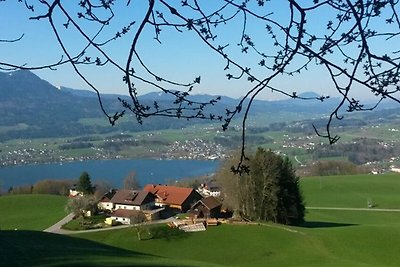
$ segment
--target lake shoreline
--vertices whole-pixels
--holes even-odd
[[[54,160],[45,160],[41,161],[25,159],[18,161],[15,160],[13,163],[7,162],[0,162],[0,169],[2,168],[24,166],[31,166],[45,164],[59,164],[61,165],[67,163],[78,162],[82,162],[96,160],[138,160],[142,159],[155,160],[199,160],[204,161],[202,160],[208,161],[223,160],[219,158],[199,157],[192,158],[172,157],[166,157],[162,155],[155,156],[151,157],[125,157],[117,155],[119,156],[105,157],[91,157],[85,156],[87,157],[68,158],[62,159],[58,158],[54,158]]]
[[[108,182],[114,187],[118,187],[122,186],[122,181],[130,172],[134,171],[141,185],[149,183],[165,183],[168,181],[214,174],[221,161],[213,160],[165,159],[145,159],[109,159],[63,162],[32,164],[8,166],[0,168],[0,185],[4,190],[14,186],[31,185],[41,180],[48,179],[54,179],[58,180],[65,179],[78,179],[79,175],[84,171],[88,172],[94,182],[104,180]]]

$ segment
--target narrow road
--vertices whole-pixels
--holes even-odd
[[[68,230],[61,229],[62,225],[66,224],[67,223],[73,219],[73,213],[70,213],[65,217],[55,224],[44,230],[42,231],[46,232],[58,234],[69,235],[74,234],[87,233],[94,232],[111,230],[120,229],[131,227],[135,226],[133,225],[123,225],[115,226],[104,228],[93,229],[76,231]],[[167,219],[162,220],[152,221],[144,223],[144,224],[148,225],[153,224],[159,224],[171,222],[172,221],[176,218],[172,217]]]
[[[55,224],[44,230],[42,231],[52,233],[57,233],[61,234],[66,230],[61,229],[61,226],[67,223],[72,220],[74,216],[72,212]]]
[[[313,210],[332,210],[351,211],[364,211],[381,212],[400,212],[400,209],[389,209],[371,208],[354,208],[336,207],[306,207],[306,209]]]
[[[302,164],[303,163],[299,161],[297,157],[297,155],[295,155],[294,158],[298,164],[299,163],[301,166]]]

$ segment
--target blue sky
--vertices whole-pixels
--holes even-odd
[[[163,29],[161,36],[162,45],[154,40],[154,28],[147,27],[139,43],[139,52],[143,59],[154,72],[166,78],[183,82],[189,82],[198,76],[202,77],[201,84],[195,87],[194,93],[203,93],[236,97],[242,96],[253,85],[246,81],[228,81],[224,69],[225,61],[211,51],[203,44],[199,42],[193,31],[179,33],[173,30]],[[63,54],[53,34],[47,21],[34,21],[27,19],[33,14],[17,1],[8,0],[0,3],[0,39],[12,39],[24,34],[24,38],[19,42],[10,44],[6,43],[0,43],[0,61],[33,66],[57,62]],[[272,85],[279,86],[289,92],[295,91],[300,92],[313,91],[326,95],[336,95],[325,71],[312,66],[309,71],[293,77],[278,77]],[[88,67],[82,66],[80,70],[104,93],[112,93],[127,94],[123,81],[121,73],[110,67]],[[233,21],[230,25],[217,29],[218,37],[217,42],[224,44],[228,43],[232,55],[245,65],[251,66],[255,73],[263,77],[263,70],[257,67],[260,58],[252,54],[241,54],[237,44],[240,39],[240,25],[239,21]],[[137,21],[144,14],[147,1],[141,0],[132,1],[132,9],[125,6],[126,1],[116,1],[115,9],[116,17],[106,33],[113,37],[114,33],[132,20],[132,15]],[[39,76],[56,86],[63,86],[80,89],[90,89],[74,72],[70,65],[58,67],[56,71],[44,70],[34,72]],[[116,61],[124,65],[132,35],[112,43],[106,48]],[[266,38],[265,25],[254,23],[248,30],[254,37],[255,42],[267,51],[274,49],[270,40]],[[64,30],[61,25],[60,29],[66,45],[72,51],[78,51],[86,44],[71,30]],[[327,12],[311,18],[309,23],[315,32],[323,32],[328,18],[333,15]],[[284,1],[273,1],[274,12],[273,17],[279,19],[285,19],[287,10]],[[267,90],[260,95],[259,99],[281,99],[281,95],[277,93],[272,93]],[[76,6],[79,1],[65,1],[72,14],[76,14]],[[145,85],[137,83],[140,94],[155,90]],[[89,33],[93,33],[96,27],[88,23],[83,26]],[[58,26],[67,21],[59,15],[56,20]],[[208,0],[204,8],[213,8],[215,3]],[[36,10],[35,14],[41,14],[40,4],[35,4]],[[93,57],[97,55],[93,50],[89,50],[87,54]]]

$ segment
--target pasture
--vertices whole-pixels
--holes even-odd
[[[308,206],[321,207],[366,208],[367,198],[371,198],[377,207],[366,210],[307,210],[306,221],[302,226],[285,226],[268,223],[264,224],[224,225],[210,228],[204,232],[190,234],[177,231],[170,231],[165,225],[157,226],[153,239],[138,240],[136,229],[132,228],[63,236],[39,232],[17,231],[0,231],[0,240],[8,240],[7,245],[0,247],[0,258],[5,259],[0,264],[20,266],[171,266],[292,266],[331,267],[335,266],[364,267],[388,267],[400,265],[400,250],[397,244],[400,239],[400,211],[378,211],[373,209],[397,209],[400,202],[400,175],[379,175],[320,177],[305,178],[301,180],[302,189]]]
[[[373,202],[375,208],[379,208],[400,209],[400,174],[394,174],[376,175],[348,175],[332,176],[306,177],[301,179],[301,185],[305,201],[307,206],[332,207],[367,208],[368,199]]]
[[[48,195],[9,195],[0,197],[0,209],[1,213],[0,220],[0,230],[12,230],[16,229],[23,230],[43,230],[57,222],[66,215],[64,208],[67,202],[67,198],[62,196]]]

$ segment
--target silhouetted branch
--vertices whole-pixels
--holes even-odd
[[[97,93],[101,109],[112,125],[128,110],[133,113],[140,124],[144,118],[155,116],[191,119],[222,120],[222,129],[226,130],[234,118],[244,110],[242,122],[242,154],[240,162],[233,170],[239,173],[246,169],[242,164],[246,158],[246,126],[253,102],[262,92],[269,90],[294,99],[323,101],[330,96],[306,98],[299,96],[294,89],[280,84],[278,79],[296,77],[316,68],[327,72],[327,87],[334,88],[341,99],[331,113],[323,131],[313,126],[317,135],[328,139],[329,143],[334,143],[340,138],[333,134],[331,125],[334,121],[343,119],[342,113],[369,110],[374,110],[385,98],[399,103],[400,58],[398,45],[400,36],[399,0],[316,0],[312,1],[222,0],[214,1],[184,0],[179,3],[165,0],[129,1],[124,2],[125,8],[130,8],[139,18],[134,15],[116,32],[109,31],[111,25],[119,15],[115,10],[119,3],[114,0],[82,0],[72,9],[61,0],[45,1],[25,1],[22,6],[33,13],[31,20],[47,20],[62,51],[61,61],[41,66],[21,65],[0,61],[0,69],[6,70],[23,69],[52,69],[68,63],[85,83]],[[181,34],[191,34],[212,53],[225,63],[223,69],[228,80],[241,80],[249,82],[249,86],[243,85],[243,96],[233,110],[227,109],[225,114],[204,114],[205,107],[216,104],[219,98],[201,102],[191,101],[190,96],[194,89],[201,81],[200,75],[194,74],[190,81],[178,81],[154,69],[138,48],[144,38],[144,32],[148,29],[154,32],[154,40],[158,46],[162,45],[163,34],[174,32]],[[100,91],[92,80],[85,76],[80,69],[82,65],[117,69],[122,77],[130,99],[121,100],[122,110],[110,113],[103,107]],[[142,104],[138,96],[142,88],[157,90],[174,98],[169,105],[163,106],[155,101],[151,106]],[[84,42],[79,52],[69,50],[59,28],[74,31]],[[107,49],[109,45],[123,39],[128,39],[130,47],[125,47],[127,56],[122,63]],[[376,105],[365,106],[360,99],[361,94],[377,97]],[[235,29],[235,36],[223,36],[224,27],[232,31],[231,25],[241,25]],[[16,39],[0,39],[0,44],[5,45],[21,41],[24,35]],[[98,30],[93,32],[83,26],[82,21],[98,26]],[[244,57],[251,59],[254,63],[241,59]],[[354,93],[355,88],[364,93]],[[46,12],[38,14],[44,8]]]

